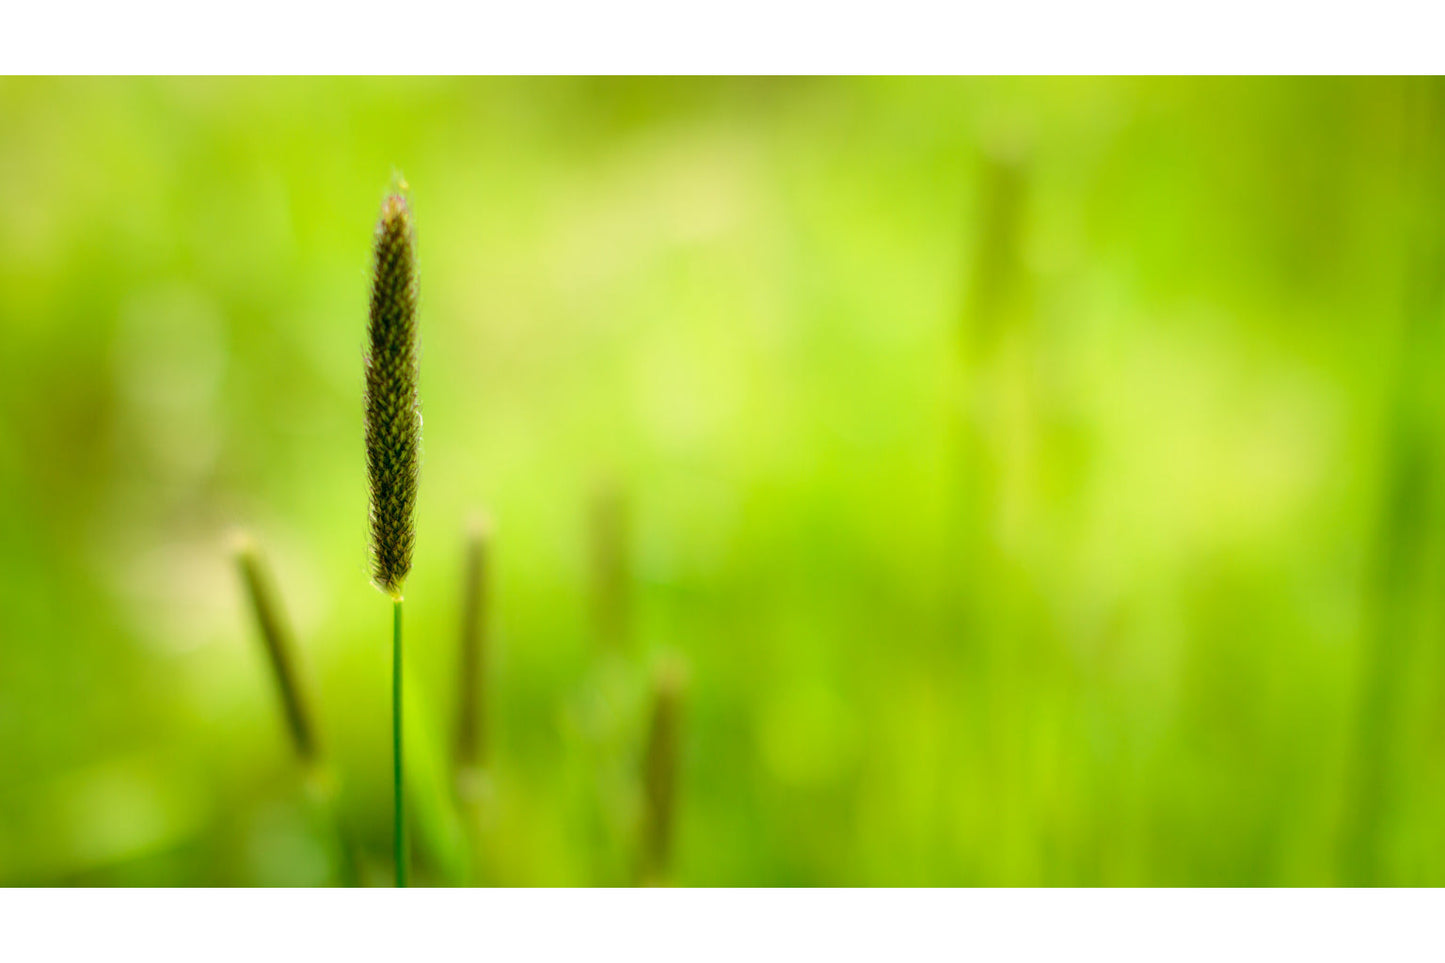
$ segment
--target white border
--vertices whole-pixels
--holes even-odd
[[[255,0],[241,5],[156,0],[50,0],[8,4],[0,37],[0,73],[1056,73],[1425,73],[1445,70],[1439,4],[1385,0],[1365,4],[1263,0],[1164,3],[1157,0],[1033,0],[848,2],[844,0],[735,0],[710,4],[657,0],[507,0],[500,2]]]
[[[1434,890],[741,890],[235,890],[0,891],[0,953],[13,960],[129,959],[207,961],[432,960],[689,960],[930,960],[934,959],[1151,961],[1437,959],[1444,944],[1438,924],[1442,895]]]

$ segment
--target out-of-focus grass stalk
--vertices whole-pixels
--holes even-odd
[[[999,842],[993,852],[1005,851],[1023,823],[1018,772],[1022,753],[1016,742],[1025,724],[1019,694],[1030,691],[1020,643],[1028,637],[1028,605],[1019,598],[1023,587],[1016,567],[1010,565],[1002,552],[1001,533],[1035,505],[1030,499],[1038,428],[1034,392],[1032,310],[1035,297],[1025,258],[1031,181],[1030,153],[1021,141],[1003,136],[984,146],[977,159],[971,253],[961,270],[967,295],[960,312],[950,429],[952,461],[940,584],[945,628],[944,651],[958,653],[968,689],[964,711],[973,717],[956,738],[973,743],[973,755],[995,789],[988,796],[987,829]],[[919,832],[922,860],[942,866],[952,858],[928,841],[946,835],[951,814],[936,808]],[[945,751],[962,756],[967,747],[956,743]]]
[[[961,314],[951,428],[953,435],[953,493],[946,525],[946,572],[943,584],[947,606],[970,634],[978,634],[981,615],[973,585],[989,565],[988,550],[1000,504],[1003,461],[997,424],[1001,419],[1002,391],[1000,355],[1023,322],[1029,298],[1021,251],[1027,174],[1024,158],[1018,151],[993,150],[984,154],[979,165],[978,210],[971,263],[964,268],[969,293]]]
[[[489,778],[486,769],[486,699],[488,654],[488,587],[491,526],[487,519],[479,517],[468,526],[465,536],[464,563],[461,593],[456,734],[453,761],[453,781],[468,842],[470,883],[479,883],[484,859],[483,830]]]
[[[1418,587],[1440,463],[1434,447],[1438,432],[1430,420],[1441,412],[1438,370],[1445,334],[1440,319],[1445,297],[1445,231],[1439,219],[1445,195],[1438,183],[1445,160],[1445,89],[1435,77],[1402,79],[1401,182],[1407,193],[1401,223],[1403,262],[1400,310],[1401,324],[1384,433],[1384,487],[1370,576],[1359,704],[1342,828],[1340,881],[1347,885],[1378,885],[1389,882],[1389,867],[1382,858],[1382,836],[1393,814],[1396,780],[1406,775],[1398,764],[1402,683],[1410,668]]]
[[[292,635],[282,613],[279,599],[252,540],[247,535],[238,535],[234,550],[235,560],[249,599],[277,686],[292,743],[299,759],[308,768],[317,763],[319,752],[313,724],[302,695],[294,661]]]
[[[630,613],[629,595],[631,579],[630,552],[631,521],[630,508],[625,492],[617,482],[608,481],[598,486],[593,493],[589,508],[589,528],[591,563],[593,618],[598,641],[607,648],[620,649],[626,646],[630,632]]]
[[[488,600],[487,588],[488,549],[490,538],[490,525],[480,517],[468,526],[465,537],[459,645],[458,688],[458,711],[455,742],[455,765],[458,773],[482,767],[485,753],[485,727],[483,702],[486,684],[487,650],[486,632]]]
[[[405,193],[406,183],[399,181],[385,199],[375,233],[375,247],[369,319],[369,349],[365,359],[365,436],[370,492],[371,545],[374,582],[393,602],[393,680],[394,848],[397,886],[407,885],[404,801],[402,646],[402,588],[411,566],[420,455],[421,421],[418,398],[417,317],[418,291],[412,217]]]
[[[1027,167],[1022,151],[1000,148],[985,152],[981,162],[978,218],[972,263],[969,268],[970,297],[964,309],[960,336],[966,359],[986,352],[1026,306],[1027,288],[1025,281],[1022,256],[1023,211],[1027,185]]]
[[[635,796],[636,780],[636,722],[646,708],[649,686],[637,658],[631,591],[632,573],[632,504],[627,491],[615,476],[603,476],[595,482],[584,508],[593,641],[592,662],[582,682],[577,719],[585,748],[583,766],[589,789],[585,810],[577,816],[588,827],[586,848],[592,864],[592,881],[598,885],[618,885],[636,881],[641,870],[637,849]]]
[[[645,885],[665,885],[670,878],[672,841],[676,814],[682,705],[686,683],[685,667],[677,657],[668,657],[660,663],[655,677],[652,714],[644,762],[643,783],[644,792],[643,841],[640,865],[640,880]]]
[[[403,702],[406,707],[406,765],[405,769],[407,826],[406,835],[409,878],[418,880],[425,871],[428,884],[447,885],[464,885],[469,879],[469,856],[467,840],[456,798],[453,761],[451,704],[445,699],[448,711],[444,717],[434,711],[439,702],[417,672],[410,672],[406,675]]]
[[[338,792],[336,780],[320,749],[312,714],[308,706],[294,657],[295,645],[280,600],[269,573],[252,539],[244,533],[236,536],[233,552],[236,565],[257,625],[277,687],[292,744],[303,769],[303,781],[308,797],[317,808],[335,836],[341,877],[345,885],[355,885],[358,877],[354,851],[338,811]]]

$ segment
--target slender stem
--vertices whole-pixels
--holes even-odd
[[[393,742],[394,764],[394,848],[396,871],[396,885],[404,888],[407,884],[407,868],[404,826],[402,695],[402,599],[395,599],[394,606],[393,659],[394,663],[393,682]]]

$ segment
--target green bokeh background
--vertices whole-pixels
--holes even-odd
[[[416,883],[623,884],[633,880],[650,672],[670,652],[689,666],[672,882],[716,885],[1445,883],[1445,417],[1439,372],[1445,357],[1445,92],[1423,80],[729,80],[10,79],[0,87],[0,884],[307,885],[339,878],[329,834],[307,796],[228,549],[231,531],[250,529],[277,575],[366,882],[390,881],[390,609],[368,581],[360,382],[371,230],[394,169],[411,183],[421,263],[424,454],[415,567],[407,587],[410,785]],[[483,858],[471,871],[448,773],[465,523],[480,511],[495,523]],[[619,645],[599,638],[588,512],[607,490],[627,504],[628,633]]]

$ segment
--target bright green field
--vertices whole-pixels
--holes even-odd
[[[391,874],[390,606],[368,583],[361,385],[371,230],[394,168],[411,183],[421,264],[424,449],[415,569],[407,586],[409,771],[416,884],[469,879],[449,775],[464,524],[480,510],[496,521],[486,748],[492,762],[477,880],[507,884],[622,884],[633,880],[649,672],[666,651],[689,665],[672,881],[682,884],[1445,884],[1445,89],[1414,81],[122,80],[0,80],[0,885],[325,884],[338,878],[327,829],[308,802],[227,544],[237,526],[253,531],[277,575],[366,882],[387,885]],[[630,506],[627,640],[599,639],[588,507],[609,488]]]

